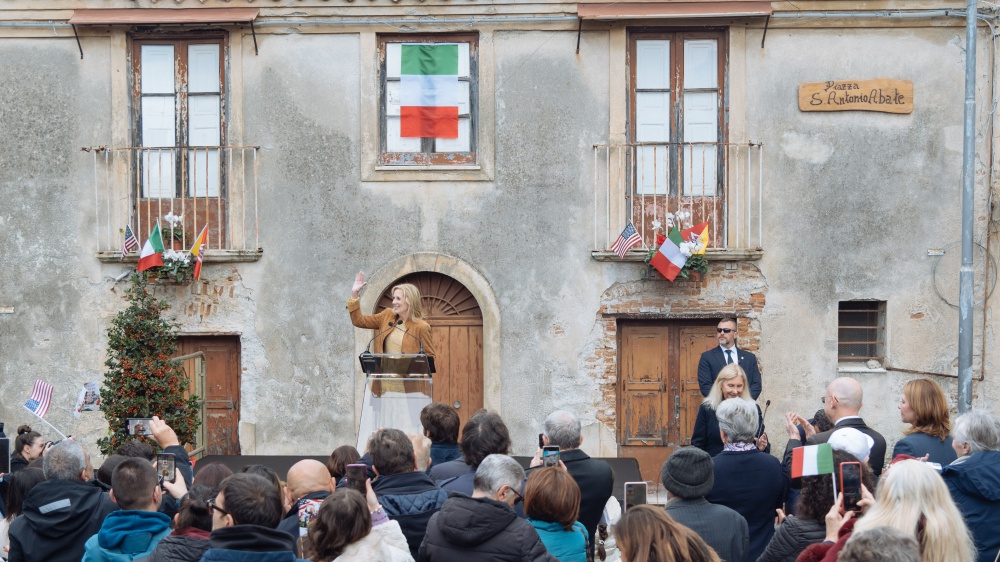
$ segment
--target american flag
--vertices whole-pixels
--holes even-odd
[[[50,405],[52,396],[53,389],[52,385],[36,379],[31,395],[24,405],[25,408],[40,418],[44,418]]]
[[[135,236],[130,227],[130,225],[126,225],[125,230],[125,236],[124,245],[122,251],[122,260],[134,249],[138,248],[139,244]]]
[[[611,248],[622,260],[628,251],[633,247],[641,242],[641,236],[640,236],[631,222],[630,221]]]

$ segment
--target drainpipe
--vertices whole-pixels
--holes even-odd
[[[958,409],[960,414],[971,410],[972,382],[973,316],[973,225],[975,145],[975,107],[976,28],[977,0],[967,0],[966,19],[966,50],[963,168],[962,213],[962,257],[960,271],[959,328]]]

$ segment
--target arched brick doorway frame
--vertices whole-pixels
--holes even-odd
[[[485,408],[503,414],[501,404],[502,385],[500,352],[501,317],[496,298],[486,278],[468,263],[455,257],[433,252],[420,252],[394,259],[372,272],[366,272],[367,287],[360,297],[361,310],[367,314],[374,312],[381,296],[396,280],[409,274],[423,271],[441,273],[458,281],[475,297],[482,313],[483,329],[483,404]],[[366,377],[355,360],[355,411],[357,415],[361,410]],[[372,334],[364,330],[355,330],[355,355],[362,353]],[[355,415],[355,432],[359,429],[359,416]]]

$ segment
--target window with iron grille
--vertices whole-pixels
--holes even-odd
[[[869,360],[875,360],[884,364],[885,352],[885,301],[865,300],[861,301],[843,301],[839,302],[838,319],[838,360],[842,362],[865,362]]]

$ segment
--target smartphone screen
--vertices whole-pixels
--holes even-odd
[[[545,447],[544,438],[544,434],[539,432],[538,437],[538,448],[541,449]]]
[[[625,510],[627,510],[638,505],[642,505],[647,503],[647,482],[625,482]]]
[[[312,521],[317,516],[322,500],[314,499],[310,500],[300,500],[298,507],[299,533],[300,538],[307,535],[309,525]]]
[[[0,472],[5,474],[10,472],[10,442],[9,438],[0,438]]]
[[[366,473],[367,469],[366,465],[362,463],[363,464],[350,464],[346,466],[347,488],[359,491],[362,495],[366,495],[367,491],[366,483],[367,477]]]
[[[861,464],[857,462],[845,462],[840,464],[840,484],[843,495],[843,504],[842,508],[844,512],[858,512],[862,510],[857,506],[861,498]]]
[[[152,435],[149,423],[152,418],[127,418],[128,435],[143,436],[147,436]]]
[[[559,466],[560,456],[560,451],[558,446],[549,445],[542,448],[542,456],[543,466]]]
[[[157,454],[157,472],[161,481],[175,482],[176,478],[176,472],[175,457],[173,454],[163,453]]]

